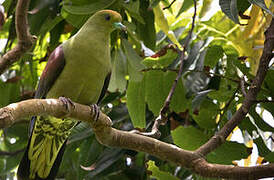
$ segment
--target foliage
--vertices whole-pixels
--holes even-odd
[[[22,100],[32,98],[34,93],[38,78],[44,68],[49,54],[61,43],[73,35],[93,13],[99,10],[108,8],[120,12],[128,29],[127,33],[115,31],[111,37],[111,49],[113,65],[112,77],[107,95],[101,105],[102,109],[110,116],[116,128],[124,130],[130,130],[134,127],[149,131],[163,104],[175,78],[179,67],[179,60],[178,51],[169,48],[164,54],[153,55],[171,43],[177,44],[179,49],[185,40],[191,26],[193,1],[177,1],[168,10],[161,9],[169,4],[168,0],[105,0],[101,1],[89,0],[66,0],[62,1],[54,0],[37,0],[30,3],[29,21],[31,33],[37,36],[37,44],[5,73],[1,76],[0,87],[0,107]],[[244,76],[246,83],[250,83],[256,72],[263,45],[263,32],[271,17],[272,11],[267,8],[271,1],[256,0],[220,0],[220,6],[223,12],[218,11],[210,15],[215,7],[210,7],[214,2],[210,0],[198,1],[198,15],[190,45],[187,49],[187,58],[184,62],[183,75],[179,82],[171,102],[169,120],[166,126],[160,128],[162,134],[161,140],[188,150],[194,150],[203,144],[221,128],[231,117],[243,100],[243,95],[239,87],[240,79]],[[88,125],[82,123],[73,130],[57,177],[69,179],[146,179],[150,177],[179,179],[183,179],[191,176],[195,179],[201,179],[184,168],[179,168],[172,164],[146,154],[122,149],[105,147],[98,142]],[[250,164],[248,159],[252,147],[257,146],[259,155],[258,160],[263,157],[265,162],[274,162],[273,149],[269,149],[268,144],[274,144],[271,138],[274,128],[269,122],[273,121],[274,105],[267,103],[260,103],[254,107],[237,129],[245,141],[240,142],[230,141],[230,138],[220,147],[206,157],[209,162],[227,164],[232,164],[236,160],[246,159],[244,163]],[[0,150],[13,152],[27,146],[27,138],[28,120],[21,123],[0,131]],[[15,1],[5,0],[3,4],[7,17],[0,33],[1,45],[5,44],[1,54],[5,53],[16,44],[15,27],[14,23]],[[10,178],[14,177],[14,171],[23,153],[10,156],[1,156],[0,161],[0,179]],[[270,99],[274,97],[274,70],[272,65],[259,94],[259,99]],[[249,14],[250,20],[243,18],[237,14]],[[268,14],[262,14],[261,7]],[[238,24],[247,24],[242,27]],[[267,117],[263,116],[267,112]]]

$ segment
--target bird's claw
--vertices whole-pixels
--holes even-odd
[[[62,96],[63,97],[59,97],[59,100],[62,101],[62,102],[66,108],[67,111],[70,112],[72,108],[73,110],[75,107],[75,106],[71,99],[67,98]]]
[[[91,112],[93,113],[91,113],[93,116],[94,121],[96,122],[98,120],[100,112],[100,109],[98,105],[97,104],[93,104],[89,107],[91,107]]]

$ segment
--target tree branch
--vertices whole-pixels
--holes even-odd
[[[103,144],[109,146],[114,146],[122,148],[145,152],[160,158],[174,163],[183,167],[187,168],[200,175],[207,177],[209,177],[243,179],[255,179],[274,176],[274,164],[270,164],[253,167],[243,167],[228,165],[213,164],[209,163],[197,152],[189,151],[184,150],[174,145],[163,142],[156,139],[133,133],[118,130],[111,127],[112,123],[108,116],[99,111],[99,117],[95,122],[94,118],[95,113],[94,109],[89,106],[87,106],[76,103],[75,102],[73,108],[68,109],[61,100],[53,99],[32,99],[12,104],[0,109],[0,126],[1,128],[9,126],[16,122],[20,119],[33,116],[42,115],[50,115],[58,118],[67,117],[88,122],[91,126],[95,134],[98,141]]]
[[[20,59],[20,58],[27,50],[31,48],[34,43],[36,39],[36,37],[30,35],[28,25],[27,17],[27,13],[29,5],[29,0],[18,0],[17,7],[16,6],[15,20],[16,30],[18,41],[17,45],[0,58],[0,74],[4,73],[4,71],[8,69],[13,63]]]
[[[260,59],[260,62],[258,70],[256,75],[246,94],[245,98],[241,106],[232,117],[216,135],[212,137],[209,141],[198,149],[197,148],[196,152],[199,153],[204,156],[214,150],[221,145],[233,130],[244,118],[253,104],[257,101],[256,100],[257,95],[261,88],[261,86],[268,70],[268,66],[273,56],[272,51],[274,48],[274,20],[273,18],[270,27],[266,30],[265,34],[265,38],[266,38],[264,45],[263,53]]]

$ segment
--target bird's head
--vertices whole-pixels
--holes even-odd
[[[106,30],[112,31],[115,29],[126,30],[126,28],[122,23],[122,19],[121,15],[117,12],[112,10],[103,10],[96,12],[88,21],[88,23],[95,23],[98,25],[99,25]]]

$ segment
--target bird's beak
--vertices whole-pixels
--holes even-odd
[[[115,29],[119,29],[125,31],[127,30],[127,27],[120,22],[116,22],[114,23],[113,24],[113,25]]]

